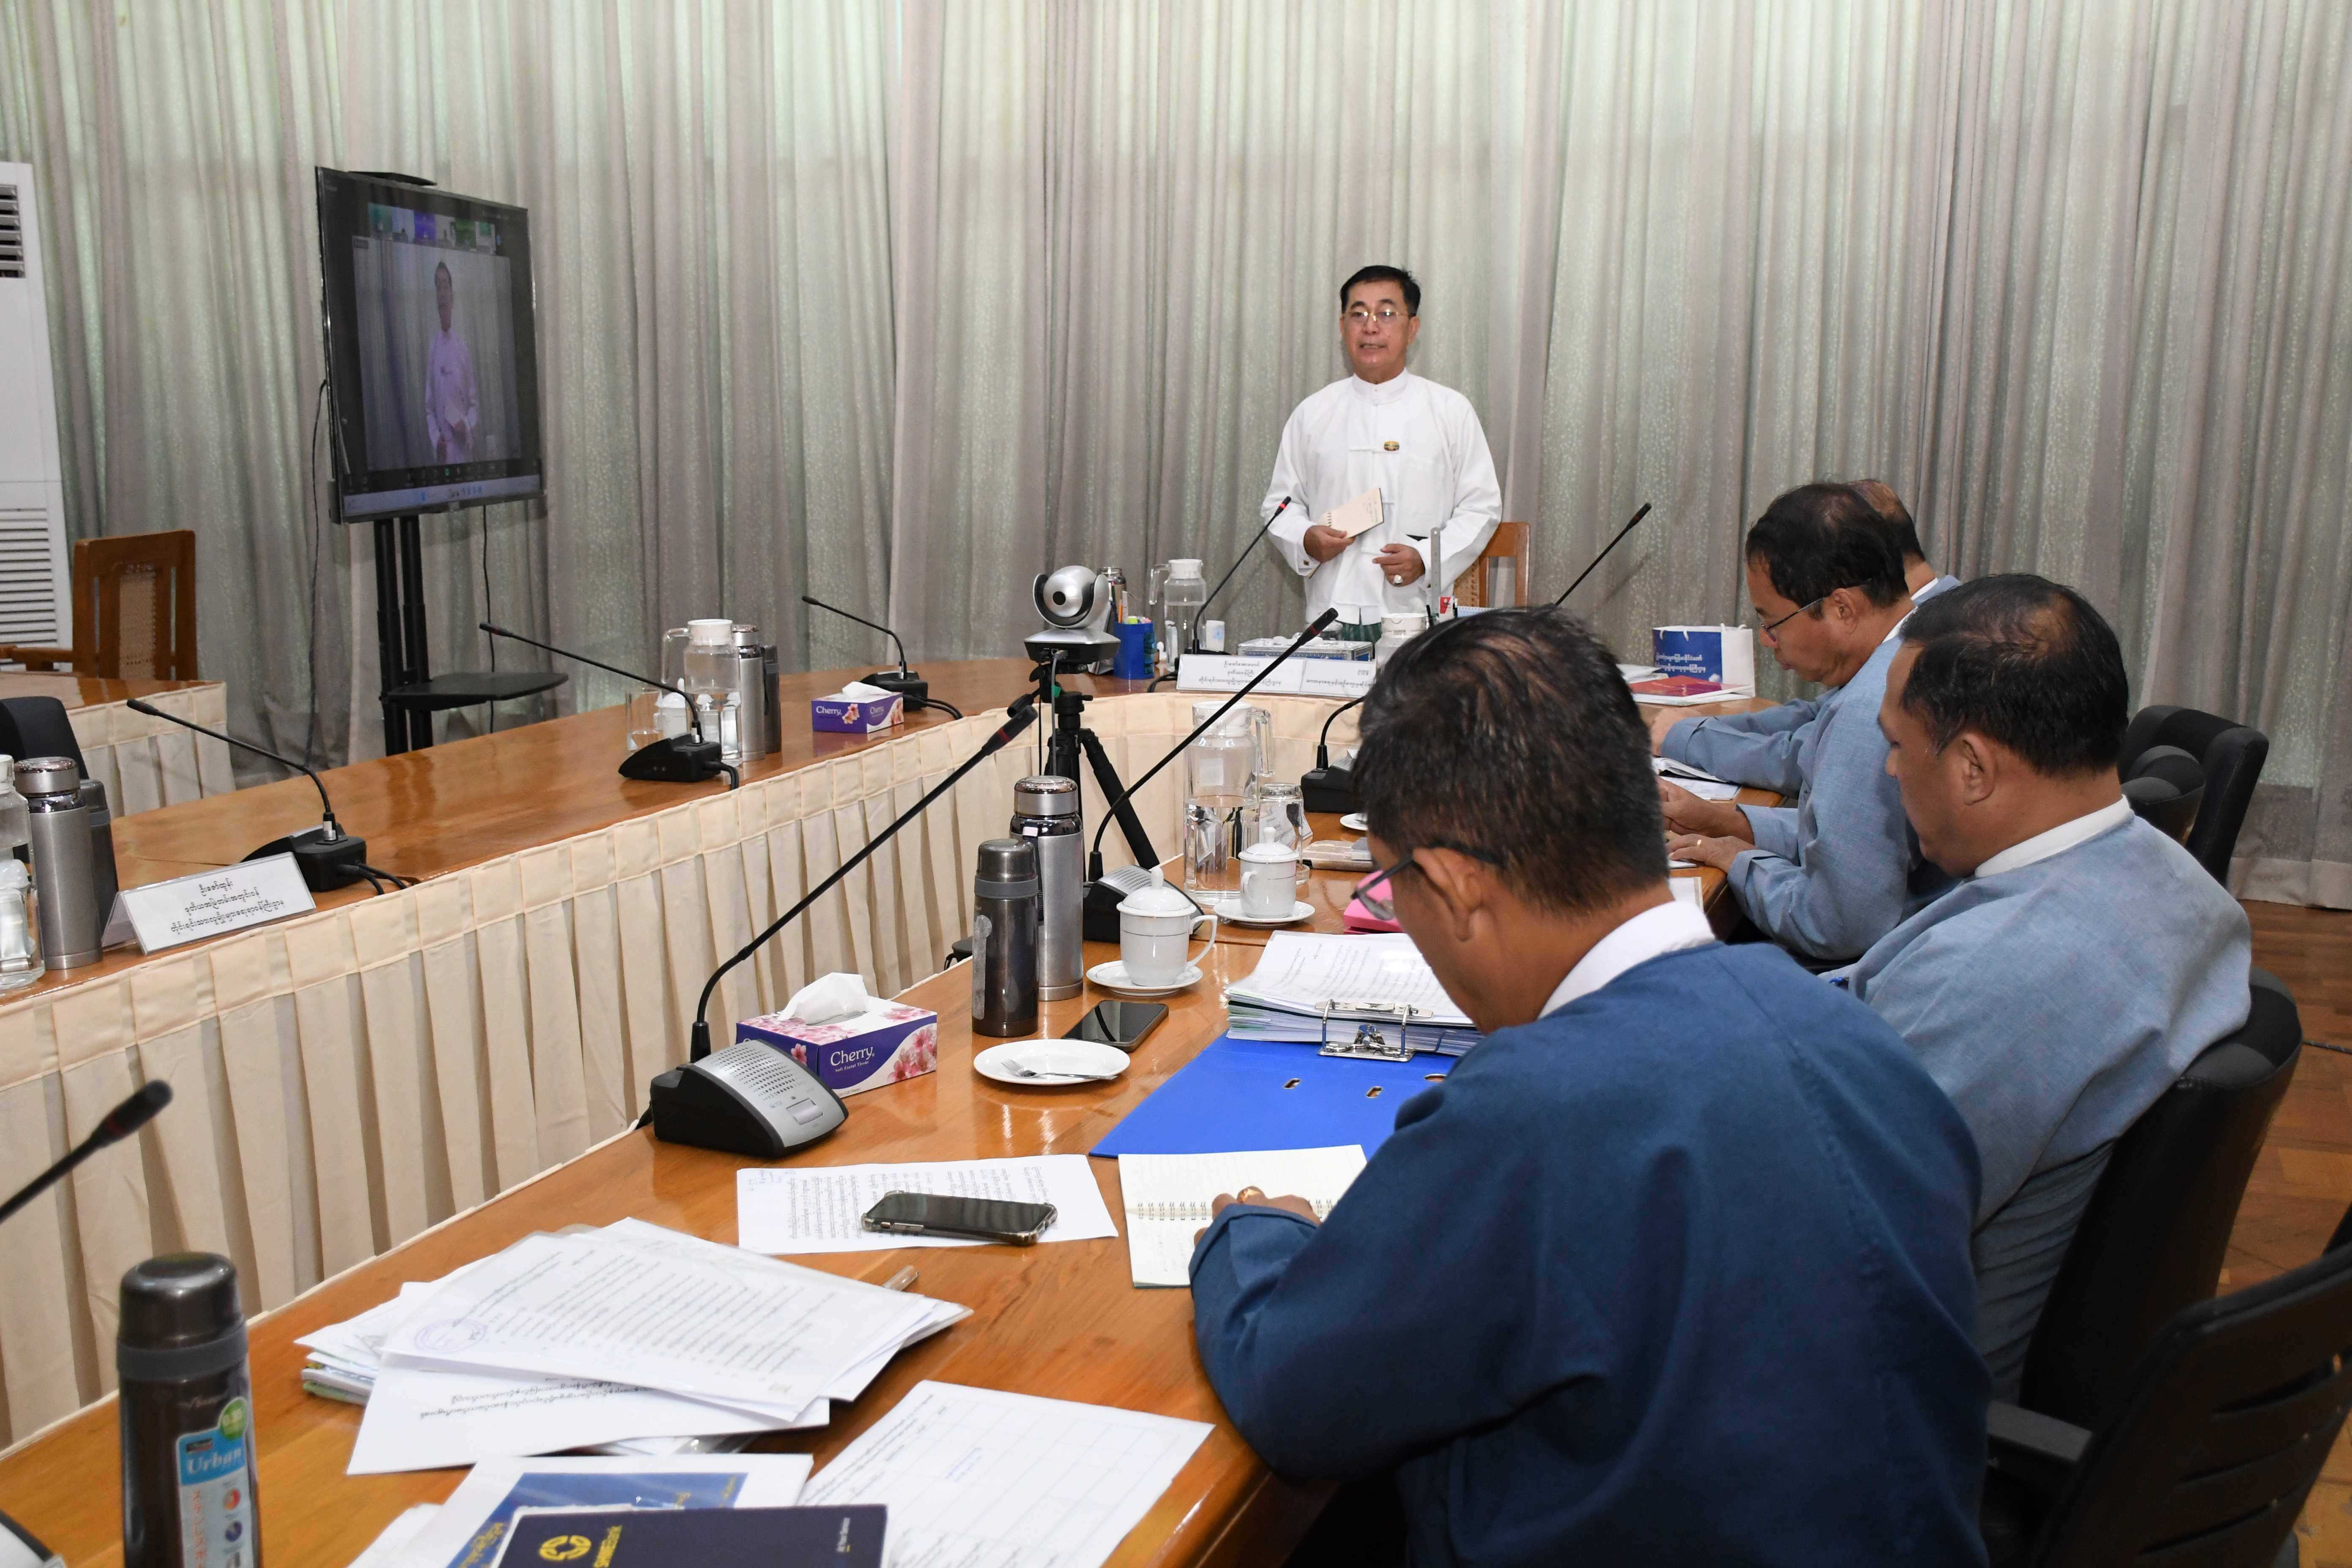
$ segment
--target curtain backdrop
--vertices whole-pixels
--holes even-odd
[[[2117,623],[2141,701],[2190,701],[2262,725],[2274,749],[2242,848],[2250,892],[2352,905],[2352,704],[2340,676],[2352,625],[2352,258],[2347,256],[2352,16],[2329,1],[1763,0],[1749,5],[1522,0],[613,0],[545,8],[467,0],[0,1],[0,153],[39,168],[69,502],[78,532],[200,529],[207,671],[229,680],[240,718],[298,745],[310,700],[308,434],[319,369],[311,164],[401,168],[533,210],[551,498],[487,513],[498,614],[625,663],[647,660],[660,627],[719,606],[779,632],[790,664],[872,659],[880,639],[795,604],[803,590],[895,620],[919,655],[1003,653],[1033,625],[1026,587],[1037,571],[1200,554],[1220,571],[1253,533],[1280,422],[1298,397],[1341,374],[1333,287],[1366,260],[1411,265],[1428,289],[1416,366],[1478,407],[1547,597],[1646,499],[1658,510],[1578,599],[1626,653],[1659,621],[1738,616],[1738,532],[1780,489],[1818,476],[1881,475],[1911,500],[1935,553],[1962,574],[2031,568],[2079,584]],[[330,532],[316,632],[327,750],[364,754],[376,733],[370,539]],[[475,515],[425,523],[438,663],[477,662],[484,523]],[[1239,636],[1296,624],[1298,585],[1261,561],[1220,602]],[[618,696],[593,677],[566,705]]]

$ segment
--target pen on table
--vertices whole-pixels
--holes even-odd
[[[899,1291],[909,1289],[917,1281],[919,1277],[918,1270],[910,1265],[900,1269],[880,1287],[887,1290]]]

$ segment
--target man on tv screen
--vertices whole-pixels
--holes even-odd
[[[472,355],[464,338],[454,328],[455,281],[446,261],[436,268],[435,287],[440,327],[432,342],[428,355],[425,402],[426,422],[437,463],[462,464],[471,461],[473,440],[478,419],[478,397]]]

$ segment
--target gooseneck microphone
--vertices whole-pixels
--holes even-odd
[[[1643,519],[1652,510],[1652,503],[1645,501],[1612,539],[1553,603],[1555,606],[1561,605],[1606,557]]]
[[[928,682],[909,668],[903,642],[892,628],[804,594],[800,598],[803,604],[824,610],[888,636],[898,650],[898,668],[896,672],[879,672],[862,678],[866,684],[900,694],[909,710],[938,706],[960,718],[961,712],[945,702],[934,703],[929,697]]]
[[[486,621],[477,625],[485,634],[521,643],[658,689],[677,694],[686,702],[688,716],[696,738],[665,737],[631,752],[619,767],[621,775],[636,781],[700,783],[724,773],[731,788],[740,787],[740,772],[720,761],[719,743],[702,736],[699,715],[690,697],[682,687],[656,679],[524,635]]]
[[[948,792],[978,765],[1019,736],[1035,720],[1035,694],[1025,694],[1008,706],[1006,721],[990,735],[975,753],[879,833],[792,908],[786,910],[712,972],[701,991],[691,1027],[689,1060],[699,1062],[711,1054],[708,1008],[722,977],[749,958]]]
[[[1362,704],[1366,699],[1361,696],[1336,708],[1327,718],[1318,739],[1315,767],[1300,779],[1304,807],[1310,812],[1352,812],[1359,807],[1350,766],[1333,767],[1330,763],[1328,741],[1330,727],[1339,716]]]
[[[1271,526],[1292,504],[1293,497],[1286,495],[1216,584],[1206,596],[1192,623],[1192,647],[1188,651],[1198,652],[1199,626],[1206,617],[1208,607],[1232,579],[1240,567],[1270,530]]]
[[[1279,667],[1328,628],[1339,617],[1337,607],[1327,608],[1307,629],[1107,805],[1092,841],[1084,898],[1083,935],[1088,940],[1118,941],[1118,907],[1127,895],[1149,881],[1149,868],[1129,867],[1106,878],[1101,848],[1105,829],[1149,781],[1183,752],[1190,743],[1225,715]]]
[[[145,1084],[110,1110],[80,1143],[0,1205],[0,1222],[5,1221],[95,1152],[130,1136],[168,1105],[173,1098],[169,1084],[160,1079]]]
[[[306,886],[315,891],[333,890],[365,879],[380,893],[387,881],[397,887],[408,880],[366,864],[367,842],[341,829],[319,774],[306,764],[252,742],[198,723],[139,699],[130,699],[125,705],[133,711],[169,722],[264,757],[307,777],[320,795],[323,816],[320,826],[270,842],[244,858],[252,860],[283,853],[293,855]]]

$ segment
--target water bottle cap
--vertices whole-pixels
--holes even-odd
[[[80,784],[80,770],[72,759],[64,757],[45,757],[26,760],[16,765],[16,774],[20,789],[27,795],[77,794]]]
[[[1079,787],[1075,781],[1056,775],[1037,775],[1018,780],[1014,786],[1014,807],[1016,815],[1041,817],[1075,816],[1080,814]]]
[[[734,623],[728,617],[689,619],[687,628],[691,645],[701,647],[716,647],[732,645]]]
[[[1199,559],[1177,558],[1170,561],[1168,564],[1170,575],[1178,580],[1201,578],[1202,574],[1202,561]]]
[[[134,1266],[121,1278],[118,1337],[120,1344],[139,1349],[166,1350],[207,1343],[234,1330],[242,1321],[235,1265],[227,1258],[209,1253],[187,1252],[154,1257]]]

